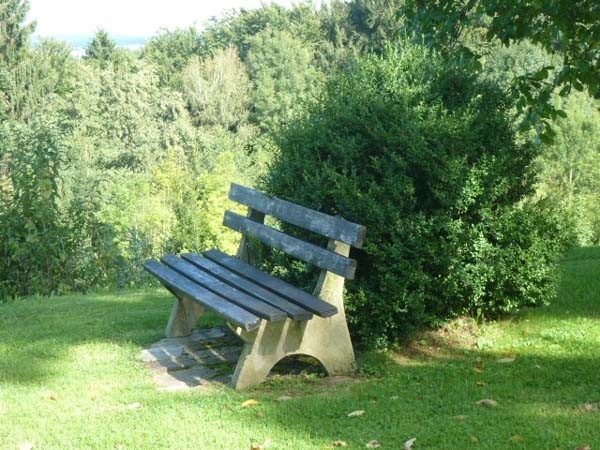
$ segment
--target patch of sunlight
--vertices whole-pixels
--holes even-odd
[[[535,402],[533,403],[528,403],[525,405],[519,405],[520,412],[529,417],[537,417],[545,419],[550,418],[571,418],[575,416],[598,413],[595,411],[588,411],[588,405],[596,407],[594,403],[586,403],[566,405],[547,402]]]
[[[70,359],[78,361],[80,363],[90,364],[91,363],[111,363],[122,357],[128,357],[129,353],[130,353],[127,347],[121,344],[110,342],[95,342],[87,342],[71,346],[69,350],[69,355]]]

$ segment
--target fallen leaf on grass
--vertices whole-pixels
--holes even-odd
[[[325,448],[342,447],[346,447],[347,445],[348,444],[344,441],[340,440],[335,440],[337,441],[334,441],[330,444],[326,446],[325,447]]]
[[[489,407],[496,407],[498,403],[495,400],[491,399],[483,399],[476,402],[477,405]]]
[[[479,386],[485,386],[486,384],[485,382],[481,381],[476,381],[476,385]]]
[[[413,448],[414,443],[416,442],[416,438],[411,438],[404,443],[403,450],[412,450]]]
[[[376,448],[381,446],[381,445],[377,440],[373,440],[369,442],[365,445],[365,447],[370,448]]]
[[[482,366],[475,366],[473,369],[474,372],[479,373],[483,373],[483,369]]]
[[[263,450],[267,448],[271,443],[271,440],[267,438],[263,444],[252,444],[250,448],[250,450]]]
[[[500,358],[495,362],[502,363],[513,363],[516,359],[516,357],[503,357],[505,358]]]
[[[275,400],[281,402],[290,400],[293,398],[290,396],[284,395],[279,397]]]
[[[135,402],[131,404],[126,407],[131,410],[139,408],[142,405],[138,402]]]
[[[258,400],[254,399],[250,399],[245,401],[241,404],[242,409],[243,408],[260,405],[260,403]]]
[[[361,416],[366,412],[363,410],[357,410],[352,412],[347,415],[349,417],[356,417]]]
[[[479,439],[476,436],[472,435],[471,434],[470,439],[473,443],[479,443]]]
[[[591,446],[587,445],[582,446],[578,447],[574,450],[591,450]]]
[[[596,403],[585,403],[579,406],[579,409],[583,411],[584,412],[590,412],[599,411],[600,409],[600,402]]]
[[[514,442],[523,442],[525,441],[525,437],[519,434],[515,434],[517,435],[512,436],[511,440]]]

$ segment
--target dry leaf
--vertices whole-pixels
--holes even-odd
[[[582,446],[578,447],[574,450],[591,450],[591,446],[587,445]]]
[[[365,447],[370,448],[376,448],[381,446],[381,445],[377,440],[373,440],[369,442],[365,445]]]
[[[479,439],[476,436],[472,435],[471,434],[470,439],[473,443],[479,443]]]
[[[340,440],[335,440],[337,441],[333,441],[330,445],[326,446],[326,448],[341,447],[346,447],[347,445],[348,444],[344,441]]]
[[[404,443],[403,450],[412,450],[413,448],[414,443],[416,442],[416,438],[411,438]]]
[[[501,363],[511,363],[515,361],[516,359],[516,357],[507,357],[503,358],[498,358],[496,362]]]
[[[263,450],[267,448],[271,443],[271,440],[267,438],[263,444],[252,444],[250,448],[250,450]]]
[[[242,409],[243,408],[260,405],[260,403],[258,400],[254,399],[250,399],[245,401],[241,404]]]
[[[138,402],[135,402],[131,404],[126,407],[131,410],[139,408],[142,405]]]
[[[581,405],[580,405],[579,409],[580,409],[585,412],[589,412],[598,411],[600,410],[600,402],[598,403],[585,403]]]
[[[521,442],[525,441],[525,437],[519,434],[515,434],[517,435],[512,436],[511,440],[515,442]]]
[[[363,410],[357,410],[352,412],[347,415],[349,417],[357,417],[362,415],[366,412]]]
[[[497,402],[495,400],[491,399],[483,399],[476,402],[477,405],[489,407],[493,407],[497,406]]]
[[[290,396],[284,395],[279,397],[275,400],[281,402],[290,400],[293,398]]]
[[[482,366],[475,366],[473,369],[474,372],[479,373],[483,373],[483,371]]]
[[[31,450],[35,448],[35,445],[32,443],[28,442],[24,442],[24,443],[19,444],[19,450]]]
[[[479,386],[485,386],[486,384],[485,382],[481,381],[476,381],[476,385]]]
[[[57,401],[58,399],[58,397],[54,394],[50,394],[48,397],[49,400]]]

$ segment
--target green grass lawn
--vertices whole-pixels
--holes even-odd
[[[347,442],[347,448],[359,449],[372,439],[381,442],[381,448],[402,449],[404,441],[416,437],[415,449],[573,449],[587,445],[600,450],[600,248],[576,249],[564,263],[560,297],[549,307],[524,312],[517,317],[476,327],[466,321],[457,321],[443,330],[422,335],[400,352],[361,354],[362,381],[330,387],[313,377],[280,378],[252,391],[230,391],[170,393],[156,391],[147,368],[135,358],[142,347],[160,339],[172,303],[165,291],[157,290],[97,293],[92,295],[26,299],[0,306],[0,448],[72,449],[167,449],[246,450],[269,439],[269,449],[324,449],[337,439]],[[260,405],[244,408],[240,404],[251,397],[260,401]],[[483,398],[497,401],[495,408],[475,404]],[[362,416],[348,417],[350,411],[365,410]],[[282,395],[292,396],[291,401],[276,401]],[[205,323],[216,322],[210,316]]]

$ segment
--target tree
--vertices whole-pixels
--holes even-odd
[[[586,89],[591,96],[600,95],[600,3],[595,0],[527,0],[518,2],[499,0],[407,0],[401,11],[408,19],[408,24],[418,37],[450,54],[471,58],[477,54],[460,40],[466,31],[476,25],[486,30],[482,37],[484,41],[498,40],[506,46],[525,40],[539,45],[551,54],[561,55],[562,66],[545,66],[534,72],[516,77],[513,82],[513,93],[518,99],[517,106],[526,113],[523,126],[536,125],[543,140],[550,141],[553,135],[549,121],[565,114],[553,106],[551,94],[555,88],[560,88],[560,95],[566,95],[574,88],[579,91]]]
[[[538,194],[549,197],[573,220],[579,243],[583,245],[598,245],[600,241],[600,147],[600,120],[599,101],[592,99],[584,93],[574,93],[564,99],[559,99],[561,107],[567,112],[567,117],[557,120],[555,124],[556,136],[553,143],[544,148],[538,160],[539,173]]]
[[[29,8],[29,3],[25,0],[0,0],[0,120],[5,117],[7,113],[12,107],[12,96],[15,94],[14,89],[14,77],[12,72],[18,65],[28,47],[28,41],[29,37],[35,28],[35,23],[23,25],[27,13]]]
[[[0,0],[0,65],[11,67],[16,63],[23,51],[27,46],[29,37],[33,32],[35,28],[35,23],[23,25],[29,9],[29,2],[26,0]]]
[[[192,114],[197,120],[200,125],[218,125],[233,130],[240,124],[247,121],[249,106],[250,83],[246,69],[239,58],[237,49],[230,47],[223,50],[217,51],[214,56],[201,61],[197,57],[193,57],[183,72],[182,79],[183,92]]]
[[[35,116],[51,109],[67,108],[64,104],[64,98],[73,90],[72,81],[74,80],[77,69],[77,63],[70,55],[70,49],[65,43],[43,38],[32,50],[23,55],[19,64],[11,70],[6,79],[11,95],[11,101],[9,107],[11,117],[30,123]]]
[[[99,29],[94,36],[88,45],[85,52],[84,59],[96,61],[101,68],[106,68],[109,62],[114,59],[116,51],[116,43],[105,30]]]
[[[482,312],[488,316],[548,302],[556,282],[555,263],[565,241],[553,216],[539,206],[525,201],[533,193],[534,159],[541,148],[522,141],[514,130],[510,103],[495,84],[484,82],[465,69],[449,64],[442,56],[421,46],[400,46],[387,54],[362,58],[356,67],[333,79],[305,116],[298,117],[278,134],[279,149],[266,180],[268,190],[278,196],[367,226],[366,249],[353,253],[359,268],[355,281],[348,284],[348,314],[354,334],[370,345],[386,346],[414,327],[436,324],[455,315]]]
[[[275,30],[268,28],[249,39],[250,49],[248,56],[248,64],[250,75],[254,85],[253,94],[253,101],[254,105],[253,118],[256,124],[268,133],[273,133],[292,118],[303,110],[303,104],[315,95],[319,90],[321,78],[314,65],[314,53],[311,45],[294,36],[290,32]]]
[[[143,52],[143,58],[156,66],[161,85],[177,89],[181,87],[181,74],[183,70],[187,65],[192,57],[196,55],[200,56],[201,52],[200,41],[198,33],[195,27],[180,29],[176,29],[172,31],[167,30],[163,30],[149,40],[145,46]]]

